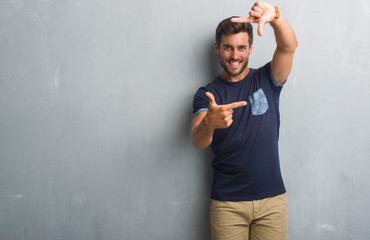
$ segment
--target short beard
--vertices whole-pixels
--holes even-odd
[[[219,57],[219,62],[222,67],[226,73],[227,72],[229,75],[233,76],[237,76],[243,73],[246,68],[247,68],[249,60],[249,55],[246,59],[246,60],[241,68],[241,70],[239,72],[235,73],[230,72],[229,70],[222,60],[220,56]],[[231,60],[233,60],[232,58]]]

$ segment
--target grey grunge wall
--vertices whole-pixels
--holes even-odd
[[[0,0],[0,239],[9,240],[121,239],[200,240],[209,239],[208,206],[212,174],[210,150],[197,151],[191,144],[190,129],[193,93],[220,73],[217,58],[213,50],[214,32],[219,21],[233,15],[246,16],[254,2],[238,0],[169,1],[71,0]],[[292,72],[281,94],[280,158],[289,201],[289,228],[288,239],[357,240],[370,239],[370,229],[368,225],[370,190],[370,83],[368,74],[370,49],[370,3],[365,0],[311,1],[276,1],[270,2],[278,7],[295,31],[299,42]],[[270,60],[276,45],[271,27],[266,24],[263,38],[255,34],[254,49],[249,66],[255,69]]]

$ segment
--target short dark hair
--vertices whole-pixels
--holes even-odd
[[[217,45],[220,46],[221,39],[222,35],[227,35],[236,34],[242,32],[247,32],[249,37],[249,46],[251,46],[253,42],[253,28],[251,24],[249,23],[239,23],[231,22],[231,18],[237,17],[235,16],[227,18],[220,22],[216,30],[216,37],[215,35]]]

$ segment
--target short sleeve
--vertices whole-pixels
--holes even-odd
[[[203,111],[208,111],[209,100],[207,96],[204,94],[208,91],[203,87],[199,88],[194,97],[193,102],[193,117],[194,117],[198,114]]]
[[[279,88],[283,87],[286,82],[286,80],[283,84],[279,84],[276,80],[272,73],[271,68],[271,62],[269,62],[268,65],[269,71],[268,69],[270,76],[270,78],[275,87]]]
[[[277,82],[273,75],[271,71],[271,62],[269,62],[263,66],[257,70],[257,71],[260,76],[264,76],[263,78],[267,80],[268,78],[269,82],[269,86],[270,85],[272,90],[278,95],[280,95],[282,89],[285,83],[281,85],[278,83]]]

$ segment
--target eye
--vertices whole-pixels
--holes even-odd
[[[231,47],[229,46],[224,46],[224,49],[227,50],[231,50]]]
[[[240,45],[239,50],[243,51],[247,49],[245,46],[241,46]]]

